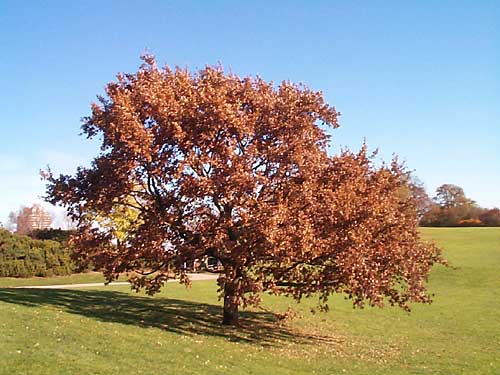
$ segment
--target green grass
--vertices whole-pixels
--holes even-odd
[[[332,299],[330,313],[313,315],[308,312],[316,301],[305,301],[298,305],[285,298],[265,297],[265,307],[281,313],[290,306],[297,309],[299,317],[284,325],[277,325],[272,315],[264,311],[246,311],[243,315],[243,328],[239,330],[220,326],[221,312],[213,281],[195,282],[190,290],[172,283],[153,298],[129,292],[128,287],[112,286],[81,290],[46,290],[0,289],[0,374],[9,374],[269,374],[500,374],[500,228],[459,228],[453,229],[422,229],[423,237],[428,240],[432,239],[445,249],[445,255],[456,269],[437,266],[433,271],[429,283],[429,289],[435,296],[433,305],[414,306],[412,313],[407,314],[396,308],[354,310],[340,295]]]

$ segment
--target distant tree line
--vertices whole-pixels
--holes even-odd
[[[489,209],[481,207],[473,200],[467,197],[461,187],[451,184],[443,184],[436,189],[436,194],[432,199],[428,196],[422,183],[414,178],[408,179],[408,190],[414,197],[416,202],[421,226],[436,227],[480,226],[500,226],[500,208],[494,208]]]
[[[71,259],[71,251],[68,246],[67,241],[71,232],[58,229],[44,229],[36,230],[27,235],[16,234],[4,229],[0,228],[0,277],[22,277],[63,275],[67,275],[76,272],[77,268],[75,264]]]

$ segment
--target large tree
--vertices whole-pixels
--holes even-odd
[[[48,201],[65,205],[70,216],[79,223],[73,240],[80,261],[88,261],[103,269],[109,281],[122,272],[137,271],[130,279],[135,289],[145,288],[150,294],[159,291],[167,279],[174,276],[189,285],[184,265],[206,255],[214,256],[222,263],[223,271],[218,279],[220,296],[224,299],[223,324],[238,324],[238,307],[258,303],[260,292],[290,295],[297,299],[317,293],[323,307],[331,293],[346,293],[357,306],[382,305],[386,302],[408,308],[408,302],[430,302],[425,287],[426,276],[434,263],[441,261],[440,250],[419,240],[415,199],[410,195],[402,196],[399,191],[405,184],[404,172],[397,162],[375,167],[364,146],[357,154],[346,150],[335,156],[327,155],[328,136],[325,129],[337,127],[338,112],[325,103],[321,93],[286,81],[278,85],[255,78],[225,74],[220,67],[208,67],[193,74],[184,69],[157,68],[153,57],[147,56],[136,74],[121,74],[106,87],[106,97],[100,97],[81,127],[87,136],[102,138],[102,151],[88,168],[79,168],[74,176],[48,174]],[[125,217],[119,224],[112,224],[120,211]]]
[[[435,202],[443,208],[468,207],[475,205],[474,201],[466,197],[463,189],[457,185],[449,184],[443,184],[436,189],[436,195],[434,198]]]

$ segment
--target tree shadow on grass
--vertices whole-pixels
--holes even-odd
[[[0,301],[32,307],[52,306],[69,313],[76,314],[100,321],[127,324],[147,328],[156,328],[184,335],[203,335],[217,337],[222,337],[228,340],[258,344],[264,346],[279,346],[284,342],[312,344],[323,337],[303,334],[294,331],[285,325],[281,325],[274,314],[267,312],[241,311],[240,316],[241,326],[236,328],[221,326],[222,312],[221,306],[178,299],[145,297],[114,291],[47,289],[0,289]]]

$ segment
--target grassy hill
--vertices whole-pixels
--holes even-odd
[[[265,297],[265,308],[283,313],[289,306],[297,310],[299,317],[283,325],[276,325],[272,315],[262,310],[244,312],[244,329],[236,330],[220,326],[221,309],[216,297],[216,284],[211,281],[196,282],[190,290],[171,283],[158,295],[150,297],[130,292],[128,287],[110,286],[84,290],[48,290],[0,289],[0,374],[147,374],[161,373],[178,374],[410,374],[500,374],[500,228],[426,228],[422,230],[424,240],[433,240],[445,249],[445,256],[455,268],[435,267],[429,281],[429,289],[435,296],[433,305],[414,306],[412,313],[408,314],[396,308],[354,310],[349,302],[338,296],[332,298],[330,313],[313,315],[309,312],[315,301],[305,301],[298,305],[286,298]],[[4,287],[21,281],[10,280],[0,281]]]

